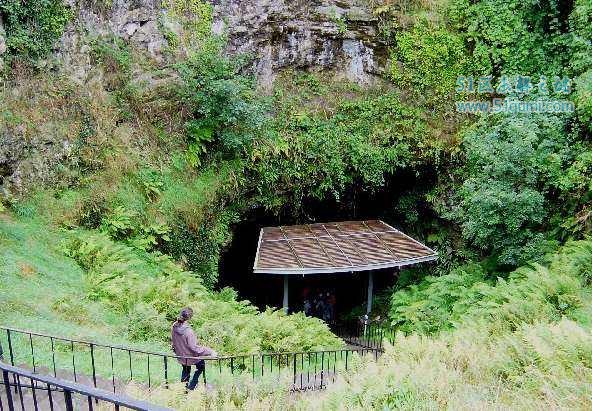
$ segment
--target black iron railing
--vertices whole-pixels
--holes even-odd
[[[117,411],[121,409],[127,409],[145,411],[167,411],[168,409],[144,402],[131,399],[105,391],[79,384],[69,382],[49,376],[42,376],[29,371],[0,362],[0,410],[14,411],[19,410],[65,410],[69,411],[85,409],[92,410],[104,406],[112,407]]]
[[[372,321],[363,318],[352,321],[339,323],[332,326],[332,331],[346,342],[360,347],[382,351],[386,340],[393,345],[395,337],[395,329],[385,322]]]
[[[172,354],[142,350],[128,347],[104,344],[55,336],[12,328],[0,327],[0,344],[4,349],[5,361],[13,365],[29,368],[33,371],[115,392],[121,391],[128,382],[133,381],[148,386],[167,386],[180,380],[181,366],[178,360],[205,360],[206,366],[200,383],[213,385],[230,384],[244,384],[250,381],[267,382],[274,385],[281,384],[292,390],[303,390],[322,389],[329,383],[334,381],[339,373],[347,372],[351,367],[352,362],[361,356],[370,354],[377,359],[380,349],[364,347],[352,349],[340,349],[308,352],[268,353],[218,357],[179,357]]]

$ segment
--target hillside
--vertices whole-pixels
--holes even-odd
[[[281,312],[271,310],[261,313],[247,302],[236,301],[236,292],[227,289],[217,293],[208,291],[192,273],[183,270],[164,255],[140,253],[131,248],[116,244],[106,237],[86,232],[75,232],[53,229],[39,221],[24,221],[3,213],[0,225],[0,250],[2,282],[0,288],[2,303],[0,310],[0,323],[5,326],[90,341],[128,346],[163,352],[170,352],[169,334],[170,325],[178,313],[179,307],[190,306],[194,308],[202,340],[223,354],[295,351],[337,347],[343,344],[330,333],[326,325],[319,320],[306,318],[301,314],[287,317]]]
[[[508,281],[500,279],[493,286],[478,280],[469,290],[459,282],[453,286],[454,275],[441,276],[435,281],[448,282],[448,287],[431,286],[428,292],[406,305],[399,304],[400,310],[404,307],[406,317],[415,320],[414,327],[419,330],[426,329],[422,322],[435,322],[443,316],[428,315],[437,309],[455,316],[454,326],[448,328],[443,321],[438,325],[444,329],[432,336],[421,332],[401,333],[376,363],[370,357],[322,393],[295,397],[280,389],[271,394],[263,388],[251,387],[240,396],[232,396],[228,390],[195,393],[188,397],[164,390],[154,390],[149,397],[151,401],[188,411],[197,404],[207,409],[221,403],[224,409],[238,408],[339,410],[345,409],[588,409],[592,404],[592,332],[590,318],[592,307],[589,277],[592,260],[592,241],[580,241],[567,244],[557,253],[547,256],[545,263],[522,267],[513,272]],[[432,301],[446,299],[443,293],[456,296],[456,301],[447,310]],[[137,394],[137,388],[132,386],[129,391]]]
[[[141,377],[127,388],[135,396],[180,409],[589,409],[592,394],[591,282],[592,258],[592,4],[588,1],[448,0],[418,1],[379,0],[249,1],[167,0],[0,0],[0,325],[168,353],[170,325],[184,305],[194,308],[193,325],[200,340],[222,354],[252,354],[251,383],[226,376],[223,384],[186,394],[181,384],[147,390]],[[346,346],[322,320],[299,313],[302,300],[290,307],[289,315],[278,309],[282,280],[252,273],[258,236],[262,227],[379,218],[438,252],[437,263],[378,272],[371,322],[398,336],[377,360],[356,356],[347,372],[329,371],[339,381],[321,392],[292,393],[269,373],[264,383],[256,383],[255,354],[274,352],[309,352]],[[366,277],[346,272],[341,277],[294,276],[291,301],[314,292],[337,301],[338,324],[365,315]],[[292,356],[293,379],[311,371],[316,379],[318,358],[305,367],[302,353],[300,372]],[[41,358],[48,360],[54,352],[40,345]],[[277,367],[290,365],[290,359],[277,358]]]

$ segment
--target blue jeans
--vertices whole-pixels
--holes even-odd
[[[195,364],[196,370],[191,381],[189,381],[191,372],[191,365],[183,365],[182,367],[181,382],[188,382],[187,389],[194,390],[198,384],[200,375],[205,371],[205,360],[200,360]]]

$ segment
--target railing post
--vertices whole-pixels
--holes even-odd
[[[165,388],[169,389],[168,380],[168,358],[165,354],[163,357],[164,363],[165,385]]]
[[[9,353],[12,367],[13,365],[14,367],[14,355],[12,343],[11,332],[10,330],[7,330],[7,334]]]
[[[92,370],[93,383],[95,388],[97,387],[97,381],[95,364],[94,349],[94,344],[90,343],[91,362]]]
[[[76,383],[77,381],[76,364],[74,348],[74,343],[71,339],[70,343],[70,347],[72,356],[72,364],[74,380]]]
[[[7,371],[3,371],[2,373],[3,375],[3,379],[5,386],[6,395],[8,407],[9,411],[14,411],[14,406],[12,397],[12,393],[10,388],[10,384],[9,375]]]
[[[9,350],[9,352],[11,364],[13,367],[15,364],[14,357],[13,344],[12,346],[11,330],[7,328],[7,335]],[[16,383],[16,376],[12,376],[15,383],[15,393],[17,392]],[[9,386],[7,386],[7,390],[9,390]]]
[[[148,388],[151,388],[151,382],[150,365],[150,354],[147,354],[147,364],[148,382]]]
[[[36,411],[40,408],[38,408],[38,404],[36,390],[36,383],[32,378],[30,380],[32,397],[33,397],[34,408]]]
[[[294,353],[293,356],[293,383],[295,387],[296,381],[296,372],[297,368],[296,361],[296,353]]]
[[[133,380],[133,374],[132,359],[131,350],[128,349],[127,352],[128,352],[129,364],[130,377],[130,381]]]
[[[66,411],[74,411],[72,397],[71,391],[64,389],[64,398],[66,409]]]
[[[112,381],[112,385],[113,391],[115,394],[116,390],[115,373],[114,360],[113,351],[113,347],[110,347],[110,353],[111,365]]]
[[[207,386],[207,368],[208,361],[206,360],[202,360],[204,361],[204,365],[203,376],[204,386]]]
[[[349,351],[346,351],[345,360],[345,371],[348,371],[348,359]]]
[[[55,356],[55,352],[54,341],[53,337],[50,337],[52,355],[53,373],[54,377],[57,377],[57,373]]]
[[[29,331],[29,337],[30,347],[31,351],[32,359],[33,372],[36,372],[36,367],[34,349],[32,335]]]
[[[321,389],[323,388],[324,370],[324,350],[321,354],[321,383],[320,387]]]

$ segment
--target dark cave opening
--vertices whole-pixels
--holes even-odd
[[[434,174],[428,171],[424,173],[405,172],[396,174],[389,179],[382,190],[371,193],[356,193],[341,201],[329,200],[320,201],[308,200],[299,211],[300,218],[291,214],[275,215],[260,208],[253,210],[239,223],[233,227],[233,240],[220,258],[218,287],[230,286],[238,292],[239,298],[248,300],[262,310],[267,306],[278,308],[282,306],[283,290],[283,275],[254,274],[252,270],[261,228],[268,226],[288,225],[318,222],[371,219],[381,219],[395,227],[404,231],[410,228],[401,223],[402,218],[395,209],[394,205],[402,195],[420,187],[432,187],[435,180]],[[365,304],[367,297],[368,272],[351,273],[301,275],[289,276],[289,291],[290,311],[301,311],[304,293],[332,292],[336,299],[336,317],[349,313],[354,307]],[[398,270],[392,268],[374,271],[374,295],[396,283]]]

